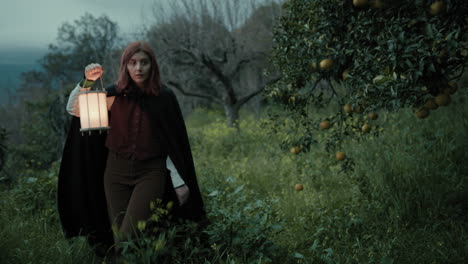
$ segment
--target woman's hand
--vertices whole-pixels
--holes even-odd
[[[189,189],[187,185],[183,185],[175,189],[176,194],[179,201],[179,205],[182,205],[186,203],[190,194],[190,193]]]
[[[91,63],[85,67],[85,76],[87,80],[94,81],[101,77],[104,72],[104,71],[101,65],[96,63]]]

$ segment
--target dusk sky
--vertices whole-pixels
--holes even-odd
[[[117,22],[122,36],[129,35],[134,32],[143,24],[148,21],[148,17],[151,13],[152,3],[155,1],[167,1],[165,0],[49,0],[1,0],[0,8],[1,12],[0,21],[0,63],[14,63],[16,54],[25,55],[31,54],[31,63],[39,58],[32,58],[43,52],[47,51],[48,45],[56,42],[57,32],[58,28],[65,22],[71,23],[79,18],[87,11],[96,17],[106,14],[111,20]],[[18,59],[18,63],[27,63],[23,59]]]

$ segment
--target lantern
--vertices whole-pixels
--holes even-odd
[[[102,90],[91,90],[79,93],[78,98],[79,103],[80,119],[81,126],[80,131],[81,132],[89,131],[90,135],[92,131],[106,131],[110,128],[108,124],[107,94],[103,86],[102,79],[101,81]]]

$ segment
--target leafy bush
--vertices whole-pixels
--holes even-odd
[[[154,212],[152,216],[148,221],[139,223],[136,239],[120,243],[123,250],[123,258],[131,263],[233,263],[274,263],[280,259],[286,260],[287,253],[283,251],[270,240],[269,235],[282,230],[279,220],[275,217],[268,202],[253,198],[253,193],[247,194],[242,185],[232,190],[235,180],[231,178],[222,185],[229,186],[223,190],[214,190],[206,197],[208,216],[211,223],[206,226],[201,226],[192,222],[173,222],[167,217],[168,209],[163,209],[164,207],[152,205]]]
[[[26,170],[41,170],[48,169],[54,161],[58,159],[61,154],[63,144],[60,137],[49,124],[49,109],[52,97],[46,98],[37,102],[31,102],[27,103],[26,111],[27,113],[21,125],[19,132],[21,139],[20,143],[15,144],[11,141],[9,147],[11,154],[8,159],[8,165],[9,171],[15,171],[17,179],[22,173],[26,173]]]
[[[273,200],[263,200],[250,190],[245,190],[243,185],[234,188],[236,182],[234,178],[227,178],[221,186],[227,186],[224,190],[214,189],[208,196],[209,212],[209,216],[212,222],[205,232],[210,236],[210,242],[215,251],[220,252],[224,252],[228,256],[234,256],[243,263],[273,263],[283,257],[280,253],[285,253],[271,240],[270,235],[283,231],[282,220],[277,218],[270,205],[276,202]]]

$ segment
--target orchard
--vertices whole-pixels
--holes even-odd
[[[396,1],[340,0],[317,0],[313,1],[291,0],[284,4],[285,13],[274,35],[275,43],[273,61],[281,72],[282,79],[267,89],[268,95],[283,106],[289,113],[296,114],[301,118],[301,125],[306,131],[300,139],[284,144],[289,146],[300,143],[304,145],[303,150],[307,150],[311,143],[317,142],[315,135],[319,132],[328,133],[327,151],[337,151],[342,140],[347,136],[376,135],[380,128],[372,124],[377,117],[379,111],[393,111],[404,108],[414,113],[414,118],[427,118],[440,107],[450,107],[453,98],[457,96],[457,81],[463,73],[467,63],[468,47],[468,2],[464,0],[431,1],[427,0]],[[331,111],[326,124],[310,111],[311,107],[315,109],[329,109],[331,103],[339,105]],[[328,124],[334,124],[330,130]]]

